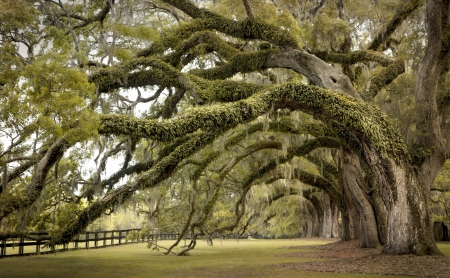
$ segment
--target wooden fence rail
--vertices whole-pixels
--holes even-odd
[[[178,234],[172,233],[153,233],[142,235],[138,234],[142,229],[127,229],[125,230],[93,231],[83,232],[76,236],[70,243],[66,244],[43,248],[48,242],[48,232],[40,232],[28,233],[27,235],[16,238],[11,238],[0,240],[0,258],[11,256],[19,256],[50,253],[57,252],[80,249],[101,248],[110,246],[114,246],[131,243],[136,243],[151,240],[173,240],[178,238]]]

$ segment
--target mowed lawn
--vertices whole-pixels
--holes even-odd
[[[220,278],[243,277],[303,277],[307,275],[311,277],[383,277],[372,275],[356,275],[329,273],[300,272],[286,269],[272,268],[271,265],[280,263],[305,261],[308,259],[280,257],[276,255],[292,252],[300,252],[305,249],[295,250],[283,248],[287,246],[314,245],[330,243],[330,240],[323,240],[299,239],[297,240],[239,240],[239,243],[235,240],[216,240],[213,247],[207,246],[204,241],[200,241],[195,249],[187,256],[178,257],[173,255],[166,256],[159,252],[148,249],[144,243],[96,249],[71,251],[47,255],[4,258],[0,260],[0,277],[138,277],[163,277],[167,278],[178,277],[216,277]],[[439,248],[446,254],[450,254],[450,244],[439,244]],[[168,247],[173,241],[159,241],[162,246]]]

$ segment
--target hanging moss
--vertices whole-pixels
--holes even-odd
[[[141,190],[147,188],[152,188],[162,181],[168,178],[173,172],[178,164],[182,159],[186,158],[203,147],[212,142],[216,135],[214,132],[197,134],[184,143],[178,146],[169,154],[158,161],[150,170],[139,176],[133,184],[122,186],[111,192],[102,199],[93,203],[88,207],[79,213],[78,216],[53,238],[49,245],[66,243],[77,234],[84,230],[88,224],[98,218],[108,209],[114,209],[120,203],[130,198],[136,190]]]
[[[323,159],[313,155],[308,155],[306,159],[311,162],[315,164],[316,166],[321,168],[323,172],[322,176],[329,180],[333,180],[337,181],[340,180],[340,175],[339,171],[334,163],[333,164],[328,162]]]

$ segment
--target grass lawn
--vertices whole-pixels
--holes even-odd
[[[181,277],[185,278],[192,277],[275,277],[301,277],[308,275],[308,277],[381,277],[383,276],[308,272],[301,272],[287,269],[271,268],[271,264],[306,261],[306,259],[281,257],[276,255],[291,252],[299,252],[299,249],[295,250],[283,248],[285,246],[293,246],[319,244],[325,244],[331,242],[327,240],[299,240],[241,240],[237,242],[233,240],[215,241],[213,247],[207,246],[204,241],[199,241],[195,250],[191,251],[190,256],[177,257],[172,255],[166,257],[159,252],[149,250],[144,243],[97,249],[71,251],[57,254],[6,258],[0,260],[0,277],[138,277]],[[450,244],[438,244],[440,249],[447,254],[450,254]],[[160,241],[160,245],[168,247],[173,241]]]

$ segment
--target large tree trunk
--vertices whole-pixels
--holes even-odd
[[[371,195],[371,197],[373,204],[372,204],[374,209],[377,225],[378,234],[379,238],[379,242],[383,245],[387,244],[386,243],[387,231],[387,224],[385,208],[381,197],[378,191],[373,191]]]
[[[329,195],[323,192],[322,193],[323,213],[323,227],[322,236],[325,238],[331,238],[332,234],[332,218],[331,201]]]
[[[342,152],[343,158],[343,174],[345,178],[345,181],[352,194],[361,219],[361,228],[360,247],[365,248],[376,248],[379,244],[376,220],[374,212],[372,207],[361,188],[362,186],[366,187],[364,178],[361,176],[362,172],[359,159],[355,154],[351,154],[345,151]]]
[[[419,255],[432,254],[441,254],[436,246],[431,229],[431,224],[427,200],[428,195],[418,176],[411,167],[399,158],[396,160],[392,158],[381,158],[376,152],[366,145],[363,144],[365,158],[370,166],[380,187],[382,198],[386,208],[387,222],[387,237],[383,252],[393,254],[409,254],[411,253]]]
[[[308,233],[307,237],[318,237],[319,235],[319,220],[318,218],[316,208],[312,204],[311,201],[308,205],[308,209],[312,218],[308,220],[311,222],[311,233],[309,233],[309,226],[308,227]],[[309,225],[309,221],[308,224]]]
[[[344,199],[346,206],[346,211],[342,212],[343,231],[342,240],[346,241],[360,238],[360,218],[359,213],[357,209],[350,190],[348,186],[343,177],[342,183],[343,185],[343,193]]]
[[[332,207],[331,205],[332,213],[332,222],[331,237],[334,238],[339,238],[340,234],[339,219],[339,210],[337,206],[332,202]]]
[[[315,226],[314,232],[314,236],[321,237],[323,237],[323,215],[324,215],[323,211],[323,207],[321,202],[316,196],[312,195],[309,199],[309,200],[313,206],[316,212],[317,220]]]
[[[307,219],[307,231],[305,237],[312,237],[313,225],[312,219]]]

